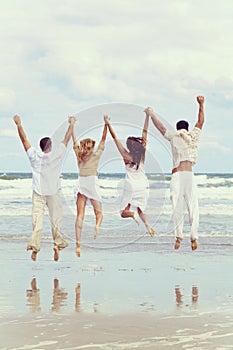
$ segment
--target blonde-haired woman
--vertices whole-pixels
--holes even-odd
[[[80,258],[81,250],[81,234],[87,200],[91,200],[90,201],[93,207],[96,219],[94,238],[96,238],[98,234],[102,220],[103,216],[102,211],[102,202],[98,180],[98,173],[97,171],[99,163],[100,158],[104,150],[107,133],[107,127],[105,124],[104,127],[102,137],[96,151],[94,151],[95,141],[89,138],[81,140],[79,146],[75,135],[74,130],[72,135],[73,141],[73,148],[77,158],[79,173],[78,186],[75,192],[77,212],[76,223],[75,221],[76,243],[76,255]]]

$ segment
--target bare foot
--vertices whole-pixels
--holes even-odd
[[[78,241],[78,243],[76,243],[76,254],[79,258],[81,254],[81,245]]]
[[[36,251],[32,251],[31,258],[33,261],[36,261],[37,256],[37,252]]]
[[[155,231],[152,227],[151,228],[149,224],[144,225],[146,226],[147,230],[151,237],[154,237]]]
[[[154,237],[155,231],[151,226],[148,231],[151,237]]]
[[[97,225],[96,224],[95,229],[94,239],[96,239],[98,235],[100,228],[101,227]]]
[[[181,240],[178,238],[177,237],[174,245],[174,249],[176,250],[180,248]]]
[[[133,218],[138,225],[140,224],[139,218],[137,213],[138,212],[134,211]]]
[[[198,244],[196,239],[192,240],[191,241],[191,248],[192,250],[196,250],[198,248]]]
[[[54,251],[54,261],[58,261],[59,259],[59,250],[58,246],[55,245],[53,249]]]

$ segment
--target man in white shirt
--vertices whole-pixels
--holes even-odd
[[[33,191],[32,198],[32,221],[33,231],[27,246],[27,250],[32,250],[31,259],[36,262],[37,254],[40,250],[41,234],[43,226],[43,218],[46,205],[48,208],[54,244],[54,260],[58,262],[59,256],[59,251],[68,245],[61,234],[62,214],[62,209],[60,177],[63,161],[66,154],[67,146],[72,134],[75,121],[75,117],[69,117],[69,126],[65,135],[64,139],[56,148],[52,149],[52,142],[49,137],[45,137],[40,140],[40,147],[42,152],[38,152],[35,148],[30,145],[22,126],[20,117],[16,114],[13,119],[17,127],[18,133],[30,162],[32,170],[32,187]]]
[[[182,120],[176,123],[176,130],[172,131],[168,131],[155,115],[152,108],[148,107],[145,111],[151,118],[155,126],[160,132],[171,144],[173,159],[173,165],[170,189],[173,211],[173,218],[176,241],[173,249],[179,249],[183,236],[184,212],[183,213],[184,205],[188,207],[189,220],[191,228],[191,232],[190,236],[191,240],[191,246],[192,250],[197,249],[198,245],[197,241],[198,237],[199,217],[198,199],[196,193],[196,187],[192,170],[193,165],[197,162],[198,144],[201,131],[204,121],[204,96],[198,96],[197,101],[199,105],[198,120],[193,130],[189,133],[188,129],[189,125],[187,121]]]

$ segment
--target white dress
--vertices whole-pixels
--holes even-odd
[[[122,198],[121,205],[121,211],[129,204],[135,208],[140,208],[143,213],[146,208],[149,195],[149,184],[144,168],[144,164],[142,162],[136,170],[136,166],[130,167],[129,163],[126,166],[126,174],[124,182]]]
[[[89,176],[83,177],[85,176],[80,176],[77,183],[76,187],[74,191],[75,199],[77,198],[78,193],[80,193],[89,199],[93,199],[97,201],[102,202],[100,188],[97,176]]]

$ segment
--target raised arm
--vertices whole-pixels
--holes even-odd
[[[111,124],[110,123],[110,119],[107,114],[106,116],[105,114],[104,118],[105,124],[106,124],[113,139],[119,151],[122,156],[125,163],[129,163],[127,162],[131,161],[131,157],[128,151],[123,146],[120,141],[117,137],[115,132]]]
[[[149,116],[150,115],[146,114],[144,125],[142,133],[142,139],[144,147],[146,147],[147,137],[148,130],[149,120]]]
[[[17,127],[18,133],[19,136],[21,140],[25,150],[26,152],[31,146],[29,142],[22,126],[20,116],[16,115],[13,118],[14,121]]]
[[[198,120],[195,126],[200,129],[202,129],[202,127],[204,123],[204,97],[202,96],[197,96],[197,101],[199,104]]]
[[[145,110],[145,113],[151,117],[152,121],[155,126],[160,132],[163,136],[165,134],[167,129],[165,127],[162,123],[160,120],[159,122],[159,120],[154,113],[153,109],[151,107],[147,107]]]
[[[77,146],[77,138],[76,137],[74,127],[72,130],[72,135],[73,145],[74,147]]]
[[[75,117],[71,116],[68,118],[69,126],[67,130],[63,141],[61,142],[67,147],[69,141],[73,133],[74,125],[76,120]]]
[[[108,129],[106,122],[104,125],[102,136],[100,143],[104,144],[106,140],[107,133],[107,129]]]

